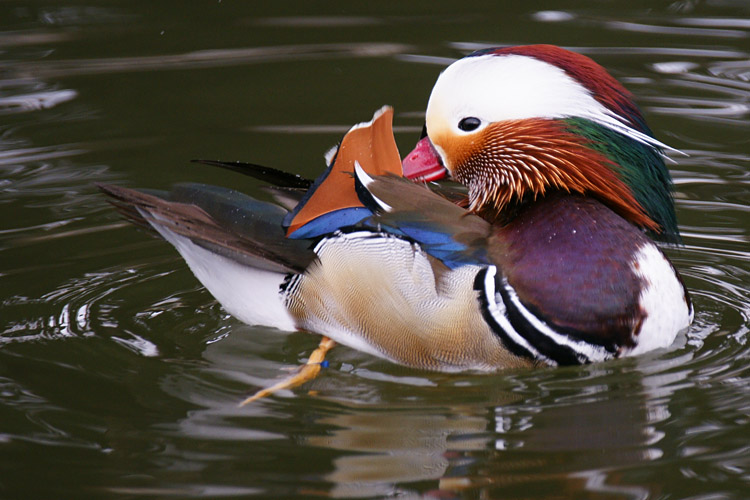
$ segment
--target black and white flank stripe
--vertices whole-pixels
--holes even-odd
[[[582,364],[606,360],[615,357],[615,353],[602,346],[574,338],[560,329],[554,327],[536,315],[523,304],[514,289],[503,276],[498,276],[496,266],[490,266],[481,270],[477,275],[474,288],[478,291],[484,318],[509,350],[517,355],[542,361],[551,365],[561,365]]]

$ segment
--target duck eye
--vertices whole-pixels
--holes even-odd
[[[480,126],[481,122],[479,118],[473,117],[463,118],[459,123],[458,126],[460,130],[468,132],[476,129]]]

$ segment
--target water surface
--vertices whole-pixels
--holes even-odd
[[[0,498],[317,498],[746,498],[750,489],[750,378],[748,341],[750,264],[750,7],[745,1],[603,2],[489,2],[183,2],[175,1],[41,2],[33,1],[0,3],[0,466]],[[315,176],[323,167],[322,155],[351,124],[365,120],[384,103],[394,105],[396,137],[403,154],[417,141],[430,88],[444,65],[478,47],[552,42],[594,57],[634,92],[658,138],[683,153],[671,153],[679,222],[686,246],[668,251],[691,291],[697,312],[694,325],[671,349],[599,365],[486,375],[443,375],[402,368],[341,346],[330,354],[330,368],[313,383],[240,409],[236,403],[305,360],[318,341],[314,336],[245,326],[227,315],[198,283],[171,247],[120,221],[93,185],[94,181],[159,188],[185,179],[236,187],[261,198],[266,194],[252,181],[188,162],[193,158],[248,160]]]

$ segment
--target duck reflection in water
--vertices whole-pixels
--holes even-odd
[[[643,466],[663,456],[659,443],[665,434],[657,428],[672,414],[663,402],[671,391],[670,386],[688,374],[640,376],[641,385],[630,384],[626,395],[610,386],[620,373],[604,367],[589,366],[577,372],[568,372],[561,376],[548,372],[537,375],[514,377],[512,382],[498,382],[495,377],[446,380],[429,390],[419,389],[423,398],[417,403],[411,403],[406,390],[398,390],[393,398],[390,384],[375,388],[360,387],[361,391],[380,396],[364,404],[353,404],[325,394],[336,389],[321,379],[319,397],[345,407],[342,412],[316,420],[332,429],[324,435],[307,437],[304,444],[345,452],[332,461],[333,470],[323,478],[333,484],[329,491],[317,493],[334,498],[396,496],[428,498],[458,498],[470,492],[482,498],[501,498],[525,491],[535,495],[574,498],[583,491],[613,495],[617,498],[645,498],[659,489],[630,484],[622,471]],[[367,386],[367,380],[359,380],[357,386]],[[445,404],[458,399],[464,404]]]

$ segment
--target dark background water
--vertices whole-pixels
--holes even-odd
[[[743,0],[501,2],[495,1],[363,2],[115,1],[0,1],[0,498],[397,497],[404,498],[750,498],[750,379],[748,337],[750,318],[750,154],[750,3]],[[315,176],[323,166],[322,155],[351,124],[368,119],[382,103],[396,107],[395,132],[403,154],[417,141],[430,88],[444,64],[480,46],[552,42],[592,56],[635,92],[658,138],[688,155],[672,154],[679,220],[686,246],[668,251],[691,289],[697,311],[695,325],[668,350],[598,365],[484,376],[436,374],[406,369],[339,346],[330,354],[331,368],[311,384],[239,409],[238,401],[304,360],[318,342],[312,335],[248,327],[229,317],[197,283],[172,247],[121,222],[92,184],[97,181],[158,188],[187,179],[236,187],[262,198],[264,194],[253,181],[189,162],[193,158],[248,160]]]

